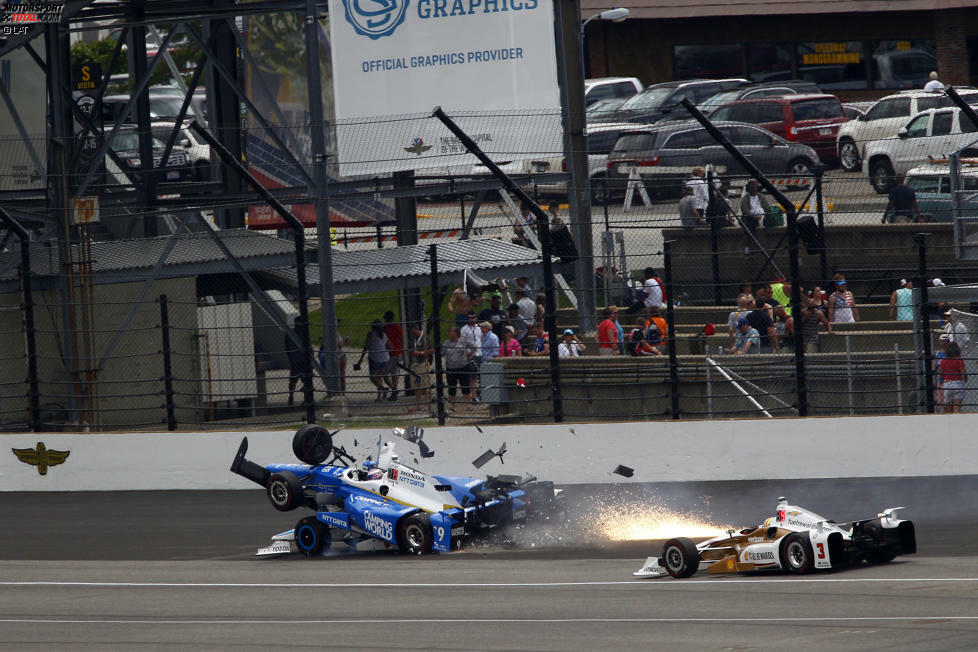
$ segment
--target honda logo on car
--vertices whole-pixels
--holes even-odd
[[[425,476],[421,474],[416,473],[403,469],[392,469],[390,478],[396,482],[403,483],[413,486],[420,487],[424,487],[425,483]]]
[[[371,534],[382,539],[389,540],[393,540],[393,527],[391,523],[376,515],[366,510],[363,515],[364,529]]]

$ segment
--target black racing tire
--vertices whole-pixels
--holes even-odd
[[[858,147],[852,139],[848,138],[840,139],[838,147],[838,156],[840,165],[843,170],[849,172],[854,172],[859,171],[861,164]]]
[[[897,555],[895,551],[887,550],[878,550],[872,551],[866,554],[866,561],[871,564],[883,564],[888,563],[894,559]]]
[[[306,424],[299,428],[294,435],[292,444],[293,452],[299,460],[307,464],[316,465],[322,464],[329,456],[333,450],[332,437],[327,429],[317,424]]]
[[[879,194],[887,194],[892,186],[894,175],[893,167],[887,158],[882,157],[872,160],[869,171],[870,177],[870,181],[875,191]]]
[[[812,174],[811,167],[812,169],[812,163],[807,159],[799,157],[790,161],[787,168],[788,174],[799,176],[811,176]]]
[[[330,540],[329,528],[314,516],[309,516],[298,521],[295,528],[295,543],[300,552],[307,556],[315,556],[320,554],[325,550],[329,548]]]
[[[283,471],[271,475],[266,488],[269,500],[273,507],[279,511],[291,511],[300,506],[303,496],[303,489],[296,475],[288,471]]]
[[[433,540],[432,530],[428,516],[422,513],[415,513],[402,518],[398,525],[398,544],[402,552],[410,554],[425,554],[431,551]]]
[[[664,546],[662,556],[664,567],[668,574],[675,578],[686,578],[692,576],[698,569],[700,558],[696,545],[690,539],[681,537],[668,540]]]
[[[780,559],[782,567],[791,574],[805,574],[811,572],[814,568],[814,555],[812,546],[808,535],[796,532],[785,537],[780,547]]]

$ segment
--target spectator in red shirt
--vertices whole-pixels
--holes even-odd
[[[599,346],[599,355],[606,356],[617,355],[619,351],[618,329],[612,315],[611,307],[607,307],[602,310],[602,315],[605,319],[598,325],[597,334],[597,339]]]
[[[960,412],[960,407],[964,397],[965,384],[968,378],[964,363],[961,357],[961,351],[959,345],[954,342],[949,342],[946,347],[946,356],[940,359],[939,366],[943,382],[945,412],[950,413]]]
[[[388,339],[390,354],[390,360],[386,375],[388,379],[388,383],[391,388],[391,393],[387,400],[394,401],[397,399],[398,387],[398,364],[402,362],[404,335],[403,327],[394,321],[395,317],[394,312],[389,310],[383,316],[385,324],[383,329]],[[408,389],[406,380],[405,390]]]

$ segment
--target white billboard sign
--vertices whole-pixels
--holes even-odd
[[[529,154],[562,152],[552,3],[548,0],[329,0],[339,173],[346,176],[471,164],[476,161],[430,112],[438,105],[495,160],[513,160]]]

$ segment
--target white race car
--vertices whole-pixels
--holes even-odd
[[[886,563],[896,556],[916,553],[915,527],[911,521],[898,519],[895,514],[904,507],[889,508],[873,519],[837,523],[803,508],[788,504],[787,499],[780,496],[775,516],[767,518],[760,526],[728,531],[724,534],[698,544],[686,538],[674,538],[666,542],[661,557],[649,557],[641,569],[634,576],[644,578],[667,574],[678,579],[692,576],[703,562],[708,573],[732,573],[780,568],[794,574],[807,573],[815,569],[826,569],[850,566],[864,560],[870,563]]]

